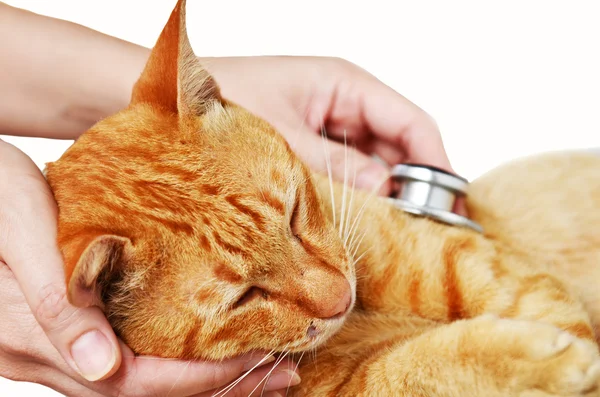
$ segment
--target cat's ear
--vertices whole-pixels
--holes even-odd
[[[197,116],[203,114],[213,104],[222,100],[219,87],[214,79],[200,63],[194,54],[187,35],[186,24],[185,0],[179,0],[151,53],[143,73],[135,85],[133,90],[131,103],[148,103],[168,111],[182,115]]]
[[[99,283],[99,277],[103,271],[111,272],[118,271],[122,263],[132,248],[130,240],[126,238],[113,235],[81,235],[72,247],[75,249],[65,253],[66,268],[70,270],[67,275],[67,291],[69,300],[74,306],[83,307],[96,305],[102,306],[100,294],[102,287]]]

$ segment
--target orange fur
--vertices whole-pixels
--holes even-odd
[[[266,122],[220,96],[218,86],[193,56],[185,31],[185,1],[179,1],[135,87],[130,107],[95,124],[57,162],[48,164],[46,175],[59,207],[58,243],[64,256],[69,298],[76,306],[101,305],[116,331],[136,353],[188,359],[222,359],[255,349],[300,354],[317,348],[317,354],[301,362],[302,383],[289,391],[296,396],[581,396],[596,393],[600,364],[593,326],[600,322],[600,300],[592,285],[600,280],[600,267],[596,265],[600,245],[594,226],[599,224],[600,185],[592,170],[600,168],[600,159],[589,155],[556,155],[515,163],[473,182],[468,203],[474,218],[486,228],[486,236],[399,212],[385,199],[345,188],[310,170],[294,154],[284,139]]]

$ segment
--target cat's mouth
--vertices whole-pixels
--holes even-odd
[[[338,332],[340,331],[349,315],[355,307],[356,297],[355,287],[352,283],[350,299],[344,310],[335,316],[325,319],[316,319],[310,322],[310,324],[306,330],[305,336],[290,344],[284,350],[294,353],[300,353],[317,348],[326,342]]]
[[[301,353],[313,350],[321,346],[335,335],[342,327],[347,317],[345,315],[333,320],[317,321],[313,321],[306,331],[306,335],[294,342],[289,344],[285,347],[285,351],[292,353]]]

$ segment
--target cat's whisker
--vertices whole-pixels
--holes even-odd
[[[300,356],[300,357],[297,362],[295,367],[294,368],[294,372],[296,372],[305,353],[305,350]],[[286,393],[285,396],[287,397],[287,395],[291,386],[291,381],[292,379],[290,377],[290,383],[289,381],[288,385],[286,389]]]
[[[332,168],[328,142],[324,125],[321,125],[321,134],[323,145],[326,165],[330,190],[331,199],[332,215],[333,225],[337,224],[336,223],[336,214],[334,193],[333,182]]]
[[[261,396],[264,394],[266,386],[269,380],[272,373],[275,369],[281,362],[289,353],[289,351],[283,354],[275,363],[272,369],[267,373],[263,379],[257,386],[250,394],[250,396],[259,385],[264,382],[263,388],[262,388],[261,392]]]
[[[363,240],[366,235],[366,231],[365,230],[352,248],[351,256],[353,259],[354,264],[356,264],[356,256],[360,248],[361,244]]]
[[[345,217],[345,212],[346,200],[348,185],[347,187],[348,173],[347,148],[346,133],[344,129],[344,175],[342,195],[342,200],[341,204],[340,215],[339,234],[340,238],[343,238],[343,234]]]
[[[364,212],[364,208],[361,208],[361,209],[357,215],[355,220],[356,224],[351,232],[350,241],[348,242],[348,246],[350,247],[354,247],[359,245],[361,244],[356,244],[356,241],[358,234],[357,235],[359,228],[359,223],[362,218]]]
[[[184,361],[176,359],[165,359],[158,357],[137,357],[129,355],[123,355],[124,359],[128,358],[132,358],[136,360],[138,359],[153,360],[167,361],[171,361],[177,364],[180,364],[184,366],[184,371],[189,367],[192,361]],[[162,371],[160,371],[153,376],[156,378],[160,378],[160,377],[173,371],[176,369],[179,371],[180,367],[175,368],[171,366],[169,366]],[[181,378],[179,377],[176,382]]]
[[[367,206],[372,199],[377,196],[377,193],[380,189],[383,184],[386,183],[389,177],[384,179],[378,184],[373,188],[361,206],[354,220],[351,229],[351,235],[349,245],[352,246],[354,241],[357,230],[361,219]]]
[[[181,378],[185,372],[189,367],[191,363],[191,361],[190,360],[180,373],[179,375],[168,392],[166,396],[167,397],[169,397],[171,393]]]
[[[273,154],[275,145],[275,141],[273,138],[270,143],[269,153],[267,163],[269,165],[271,165],[273,157]]]
[[[216,392],[211,395],[211,397],[222,397],[238,385],[250,372],[249,370],[247,373],[241,376],[225,387],[223,390],[219,391],[214,391]]]
[[[359,223],[362,218],[363,215],[367,205],[370,198],[367,198],[363,203],[356,215],[354,219],[351,227],[349,233],[350,240],[348,244],[350,246],[352,246],[355,238],[356,233],[359,227]]]
[[[317,347],[313,347],[312,350],[313,361],[315,365],[315,367],[318,373],[318,369],[317,352]]]
[[[275,349],[272,349],[265,357],[256,364],[252,368],[232,382],[229,385],[225,386],[223,390],[219,391],[218,390],[210,397],[222,397],[234,388],[247,376],[254,370],[263,364],[267,358],[275,352]]]
[[[363,256],[368,253],[371,249],[371,247],[370,247],[366,249],[359,257],[354,260],[353,266],[357,264]]]
[[[300,125],[297,129],[295,137],[293,142],[289,142],[293,150],[295,148],[298,140],[301,136],[305,136],[301,132],[303,127],[306,125],[306,121],[309,116],[310,111],[307,107],[300,105],[295,107],[296,114],[304,113],[300,121]],[[308,98],[309,102],[312,100],[315,94],[311,93]],[[311,160],[314,155],[314,151],[311,155]],[[307,126],[312,129],[310,125]]]
[[[222,390],[218,392],[216,392],[210,397],[220,397],[224,396],[228,393],[240,383],[250,372],[247,372],[247,373],[237,379],[231,383]]]
[[[299,137],[302,136],[301,132],[306,120],[309,111],[305,111],[305,113],[301,120],[300,125],[297,129],[296,132],[294,140],[290,144],[293,149],[296,147],[298,140]],[[300,107],[296,108],[298,114],[299,113]]]
[[[262,379],[256,386],[249,394],[250,397],[258,388],[264,381],[263,389],[261,392],[261,396],[263,392],[264,394],[264,389],[272,373],[277,367],[285,358],[289,353],[289,350],[287,350],[289,343],[282,349],[283,354],[276,360],[271,369]]]
[[[350,191],[351,196],[350,197],[350,201],[348,207],[347,220],[345,228],[343,237],[344,241],[344,247],[347,247],[349,233],[350,221],[352,213],[354,195],[355,193],[355,186],[357,173],[356,160],[356,150],[353,150],[353,176],[352,185]]]
[[[360,232],[357,230],[351,243],[349,250],[350,253],[352,258],[355,258],[358,251],[359,250],[363,240],[366,235],[368,231],[367,230],[363,230]]]

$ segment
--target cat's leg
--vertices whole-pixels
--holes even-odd
[[[599,204],[600,200],[600,148],[585,150],[570,150],[540,154],[512,161],[482,175],[470,184],[468,200],[469,215],[482,226],[491,237],[530,257],[533,263],[548,263],[552,271],[558,274],[561,280],[571,285],[579,295],[591,317],[593,326],[600,332],[600,247],[600,235],[597,231],[600,220]]]
[[[598,383],[600,376],[600,360],[591,342],[577,338],[549,324],[524,320],[501,319],[493,315],[485,315],[472,319],[458,321],[429,331],[407,342],[400,341],[395,347],[387,345],[358,365],[346,382],[331,392],[338,396],[467,397],[487,397],[598,396]]]

